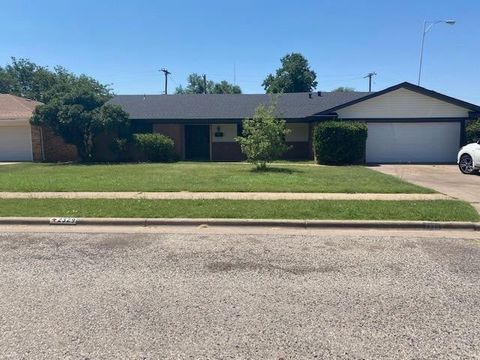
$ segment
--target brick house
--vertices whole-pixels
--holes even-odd
[[[463,142],[465,125],[469,120],[480,116],[480,107],[476,105],[406,82],[404,82],[374,93],[356,92],[332,92],[292,93],[277,95],[278,116],[285,119],[291,131],[286,140],[292,147],[285,157],[292,159],[312,159],[312,129],[316,123],[326,120],[347,120],[363,122],[369,127],[366,148],[366,161],[372,163],[455,163],[458,150]],[[135,132],[145,132],[162,133],[174,139],[177,152],[180,159],[191,160],[234,161],[243,159],[235,138],[241,131],[241,120],[252,117],[258,104],[268,104],[272,96],[265,94],[181,94],[177,95],[117,95],[110,102],[119,105],[129,114]]]

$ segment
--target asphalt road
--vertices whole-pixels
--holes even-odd
[[[278,230],[269,234],[169,233],[0,233],[0,359],[216,359],[245,358],[268,359],[386,359],[461,359],[480,358],[480,241],[471,236],[464,239],[440,234],[436,237],[418,237],[411,234],[371,235],[367,231],[346,235],[324,232],[298,235]]]

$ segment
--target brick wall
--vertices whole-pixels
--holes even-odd
[[[242,161],[246,159],[242,152],[238,143],[234,142],[212,142],[212,161]]]
[[[173,139],[175,147],[175,151],[177,155],[181,159],[185,159],[184,146],[184,126],[180,124],[153,124],[153,133],[159,133],[167,136]]]
[[[44,160],[48,162],[62,162],[78,160],[78,154],[75,146],[70,144],[66,144],[62,138],[54,134],[54,133],[50,128],[35,126],[31,126],[32,132],[32,148],[34,161],[40,161]],[[42,134],[43,136],[43,160],[42,157]]]
[[[282,159],[289,160],[307,160],[312,158],[311,155],[311,147],[309,142],[287,142],[287,145],[290,145],[291,147],[282,157]]]
[[[246,159],[245,155],[241,152],[240,145],[235,142],[212,142],[212,161],[242,161]],[[287,142],[287,145],[293,146],[280,158],[287,160],[307,160],[313,158],[311,150],[310,142]]]

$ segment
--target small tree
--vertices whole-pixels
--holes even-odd
[[[247,161],[255,165],[259,169],[266,169],[267,163],[277,159],[289,149],[285,139],[290,130],[286,128],[286,124],[285,120],[276,118],[276,104],[267,105],[260,105],[256,108],[255,113],[252,119],[247,119],[243,120],[243,131],[242,136],[238,136],[236,140],[240,145],[242,153],[246,154]]]

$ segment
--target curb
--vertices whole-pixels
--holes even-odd
[[[75,225],[94,226],[199,226],[203,225],[210,226],[248,226],[253,227],[257,226],[270,227],[293,227],[306,229],[325,228],[352,228],[375,229],[406,229],[429,230],[461,230],[480,231],[480,223],[468,222],[447,222],[425,221],[386,221],[364,220],[286,220],[260,219],[216,219],[208,218],[204,219],[160,218],[79,218]],[[49,225],[50,218],[36,217],[0,217],[0,225]],[[73,226],[64,224],[64,226]]]

